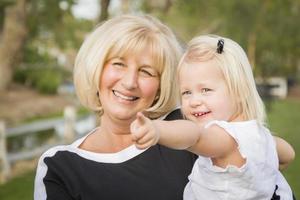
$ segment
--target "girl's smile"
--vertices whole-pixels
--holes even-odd
[[[222,73],[215,60],[208,60],[208,61],[198,62],[185,63],[181,68],[179,74],[179,79],[181,95],[182,107],[183,114],[189,119],[201,123],[205,123],[212,120],[218,120],[231,121],[235,119],[234,117],[237,111],[233,97],[232,99]]]

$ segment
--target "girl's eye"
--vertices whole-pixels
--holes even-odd
[[[180,94],[183,96],[191,94],[191,92],[189,91],[184,91]]]
[[[208,88],[204,88],[200,90],[202,91],[200,92],[205,93],[210,91],[212,90]]]

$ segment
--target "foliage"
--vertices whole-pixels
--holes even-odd
[[[300,27],[297,19],[300,18],[300,0],[291,0],[283,1],[277,0],[273,1],[267,0],[246,0],[242,1],[236,0],[230,0],[224,1],[212,0],[208,1],[204,0],[172,0],[173,4],[168,13],[162,13],[152,12],[147,3],[149,1],[144,1],[143,8],[147,11],[159,17],[175,30],[180,39],[186,42],[196,35],[203,34],[216,34],[231,38],[239,43],[246,51],[251,62],[255,68],[255,74],[259,76],[269,77],[270,76],[277,76],[296,77],[300,73],[298,68],[299,64],[300,45]]]
[[[21,67],[23,71],[24,66],[31,66],[36,63],[42,66],[58,66],[56,59],[60,57],[68,59],[66,64],[67,66],[61,66],[65,63],[60,63],[60,67],[70,68],[72,66],[73,58],[87,32],[90,31],[93,25],[93,21],[78,19],[76,19],[71,11],[72,6],[78,1],[76,0],[27,0],[26,12],[27,19],[26,22],[27,26],[21,31],[28,33],[21,46],[14,48],[18,50],[15,62],[6,67],[12,71]],[[64,77],[62,77],[52,70],[47,70],[41,75],[45,78],[39,80],[33,78],[32,83],[38,82],[34,86],[40,90],[47,93],[53,93],[57,86]],[[19,1],[13,0],[5,0],[0,2],[0,40],[3,27],[4,17],[6,18],[5,11],[8,6],[12,6]],[[14,42],[10,42],[9,44],[14,44]],[[32,69],[28,69],[29,72]]]
[[[28,22],[30,35],[29,40],[29,44],[33,41],[39,40],[42,41],[51,42],[52,47],[55,46],[63,50],[68,49],[77,49],[80,45],[83,38],[86,32],[92,28],[93,22],[88,20],[76,19],[73,15],[71,11],[71,7],[78,1],[74,0],[50,0],[52,1],[44,0],[32,0],[31,6],[32,5],[30,14]],[[61,6],[63,4],[66,6]]]
[[[36,88],[39,92],[47,94],[55,94],[57,91],[58,86],[62,83],[64,77],[68,75],[68,72],[64,71],[63,69],[59,67],[45,66],[33,66],[35,65],[28,67],[24,68],[20,68],[15,71],[14,78],[15,81],[24,84],[31,86],[34,88]]]

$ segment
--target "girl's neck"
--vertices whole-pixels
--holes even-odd
[[[236,122],[247,121],[247,119],[243,116],[240,114],[236,114],[232,116],[228,121],[229,122]]]

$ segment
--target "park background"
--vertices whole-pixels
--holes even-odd
[[[42,144],[54,144],[53,139],[62,132],[58,127],[26,134],[16,134],[16,129],[37,122],[63,118],[63,114],[76,112],[78,119],[93,114],[81,107],[76,97],[72,83],[72,70],[76,54],[85,37],[102,21],[108,18],[125,13],[146,13],[157,17],[173,29],[183,46],[193,37],[200,34],[216,34],[231,38],[239,43],[245,50],[254,69],[254,74],[260,86],[271,86],[271,77],[274,84],[284,81],[282,88],[286,87],[285,93],[278,95],[269,92],[268,87],[262,87],[261,93],[267,106],[269,127],[274,133],[282,137],[292,144],[296,152],[295,161],[283,172],[298,199],[300,199],[300,162],[298,154],[300,150],[300,89],[300,0],[209,0],[61,0],[0,0],[0,132],[7,132],[4,141],[0,139],[0,171],[4,172],[9,164],[9,173],[2,174],[0,186],[0,199],[7,200],[24,199],[33,199],[33,183],[37,157],[12,158],[6,155],[18,155]],[[9,157],[8,161],[4,159],[2,155]]]

